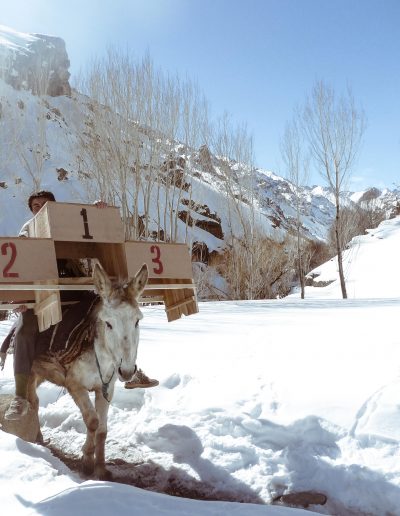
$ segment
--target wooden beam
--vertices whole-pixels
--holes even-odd
[[[92,284],[82,284],[78,283],[76,284],[45,285],[41,284],[0,284],[0,291],[37,290],[47,290],[51,291],[64,290],[75,290],[77,291],[94,290],[95,286]],[[152,284],[146,285],[145,290],[174,290],[187,289],[196,290],[194,283],[175,283],[167,284],[161,283],[163,284]]]

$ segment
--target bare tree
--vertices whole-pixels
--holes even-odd
[[[16,149],[19,160],[23,169],[26,171],[32,182],[32,188],[34,192],[40,190],[46,162],[50,157],[49,148],[47,140],[47,118],[46,120],[47,108],[41,102],[37,102],[34,122],[34,130],[28,135],[26,139],[20,137],[16,141]]]
[[[16,142],[20,138],[21,128],[20,126],[17,127],[16,120],[18,120],[17,106],[10,106],[6,101],[6,97],[0,96],[0,136],[1,158],[2,171],[6,168],[9,162],[11,162],[15,153]],[[1,68],[0,70],[0,78],[1,76]]]
[[[218,119],[213,131],[210,145],[213,152],[218,158],[217,173],[221,180],[221,186],[224,193],[224,206],[222,207],[226,214],[226,219],[229,229],[229,234],[225,236],[225,241],[229,243],[231,267],[227,267],[227,271],[234,298],[254,299],[253,277],[251,273],[253,267],[254,249],[253,240],[254,242],[253,191],[250,178],[253,170],[253,146],[251,136],[247,134],[247,128],[241,125],[233,126],[229,114],[225,113]],[[242,268],[239,263],[245,263],[249,273],[245,275],[245,283],[241,277]],[[243,283],[245,287],[246,294],[242,288]]]
[[[102,197],[120,206],[125,225],[127,238],[148,238],[155,233],[160,240],[177,241],[185,238],[178,230],[181,200],[183,196],[190,195],[188,156],[202,129],[205,105],[202,98],[190,81],[180,81],[178,77],[170,77],[155,69],[148,54],[140,61],[134,61],[129,55],[110,48],[105,58],[94,60],[78,87],[92,99],[89,105],[86,122],[86,129],[82,136],[79,152],[81,161],[91,174]]]
[[[295,246],[291,237],[287,237],[283,242],[277,242],[266,237],[261,232],[252,241],[253,247],[249,248],[249,243],[242,239],[234,238],[230,247],[226,254],[225,263],[226,269],[225,273],[230,287],[230,295],[232,299],[260,299],[282,297],[289,293],[293,277],[293,265],[295,253]]]
[[[253,142],[244,125],[233,126],[230,119],[226,114],[219,120],[213,135],[212,146],[213,153],[218,157],[217,172],[225,195],[224,202],[229,234],[225,235],[225,240],[228,244],[225,262],[225,273],[230,289],[230,296],[234,299],[259,299],[287,295],[293,276],[293,267],[295,259],[295,249],[293,239],[289,237],[282,242],[276,242],[267,236],[258,207],[258,200],[255,192],[256,170],[253,164]]]
[[[0,132],[1,146],[3,150],[2,155],[2,163],[4,167],[9,162],[14,162],[14,168],[18,159],[22,170],[26,173],[27,181],[23,181],[25,187],[30,191],[35,190],[40,190],[45,172],[46,167],[46,163],[50,158],[50,152],[47,133],[48,113],[48,106],[45,100],[41,97],[35,97],[29,109],[21,99],[14,104],[9,106],[8,116],[7,120],[0,120]],[[15,181],[18,176],[14,169]],[[29,123],[26,122],[29,115]]]
[[[314,86],[310,97],[306,102],[303,113],[303,128],[309,143],[311,152],[316,166],[334,194],[336,208],[335,227],[335,235],[339,274],[341,289],[343,298],[347,298],[347,294],[343,267],[341,230],[341,197],[358,153],[365,128],[365,116],[363,111],[357,108],[351,91],[347,90],[346,94],[338,98],[333,89],[322,81],[318,81]]]
[[[367,202],[346,207],[342,207],[341,211],[340,230],[341,246],[343,250],[353,237],[365,234],[366,230],[376,228],[385,218],[384,211],[378,207],[371,206],[371,203]],[[329,231],[328,236],[328,243],[332,249],[336,249],[336,222],[334,222]]]
[[[296,214],[296,236],[297,258],[297,268],[301,291],[301,299],[305,298],[305,266],[306,262],[305,258],[306,242],[301,233],[301,216],[303,205],[303,198],[301,194],[301,188],[307,182],[308,174],[308,157],[304,155],[304,145],[301,132],[299,128],[298,116],[295,116],[291,122],[287,123],[281,143],[281,153],[286,168],[287,176],[293,186],[292,192],[294,197]]]

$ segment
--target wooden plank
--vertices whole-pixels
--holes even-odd
[[[192,304],[195,299],[194,295],[189,297],[184,299],[177,302],[172,305],[170,305],[168,306],[167,311],[173,310],[174,309],[179,308],[185,305]]]
[[[58,275],[54,245],[53,241],[49,239],[30,238],[0,237],[0,283],[14,284],[18,282],[25,283],[57,278]]]
[[[21,304],[25,304],[27,302],[33,302],[35,298],[35,294],[33,290],[25,290],[21,291],[17,290],[2,290],[0,285],[0,302],[13,302]]]
[[[17,303],[1,303],[0,306],[0,310],[7,311],[12,311],[19,307],[21,305]],[[24,306],[31,309],[35,307],[35,303],[33,302],[27,302],[23,304],[25,305]]]
[[[20,304],[24,304],[35,300],[35,293],[33,289],[33,284],[51,278],[55,280],[58,276],[53,240],[49,239],[13,238],[0,237],[0,301],[13,301]],[[19,284],[25,285],[21,288]]]
[[[173,244],[156,242],[132,241],[127,241],[125,244],[125,249],[128,277],[133,277],[140,268],[144,262],[147,264],[149,271],[149,278],[172,279],[172,278],[187,279],[192,279],[193,275],[189,247],[185,244]]]
[[[82,291],[87,290],[94,290],[94,285],[92,282],[88,283],[84,281],[87,278],[60,278],[59,280],[60,284],[31,284],[33,283],[25,284],[0,284],[0,291],[22,291],[37,290],[41,291],[74,290],[78,290]],[[164,283],[150,284],[146,285],[144,290],[154,291],[165,290],[181,290],[184,288],[188,288],[195,291],[195,287],[192,283],[174,283],[168,284]],[[63,284],[66,280],[69,284]],[[72,283],[76,280],[76,283]]]
[[[167,318],[169,322],[179,319],[183,315],[187,316],[199,312],[196,297],[195,286],[191,284],[191,288],[188,288],[187,282],[183,280],[175,279],[176,284],[180,285],[181,289],[166,289],[164,292],[164,301]],[[188,300],[188,302],[184,301]]]
[[[120,215],[119,209],[115,207],[109,207],[101,209],[97,208],[93,205],[57,202],[47,202],[31,221],[28,228],[29,237],[40,237],[51,238],[56,241],[83,242],[124,243],[124,230]]]
[[[98,260],[101,264],[109,276],[123,279],[128,277],[125,254],[124,244],[116,243],[78,242],[74,242],[73,245],[69,242],[61,241],[55,241],[55,250],[57,259],[70,259],[74,260],[85,259]]]
[[[146,296],[139,299],[139,303],[145,305],[153,303],[163,303],[163,296],[148,297]],[[21,305],[17,303],[0,303],[0,311],[13,311]],[[35,302],[27,302],[22,304],[28,308],[33,309],[35,308]],[[70,301],[66,302],[61,302],[61,306],[70,305],[78,303],[80,301]]]

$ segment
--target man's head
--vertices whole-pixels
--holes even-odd
[[[37,213],[47,201],[56,201],[53,193],[49,191],[38,191],[31,194],[28,200],[28,204],[29,208],[33,214]]]

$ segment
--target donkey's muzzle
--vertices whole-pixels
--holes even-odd
[[[118,369],[118,373],[120,381],[126,382],[131,381],[137,370],[137,365],[135,364],[134,368],[125,368],[120,366]]]

